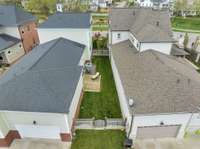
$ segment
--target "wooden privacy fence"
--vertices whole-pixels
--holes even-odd
[[[124,129],[125,127],[125,123],[123,119],[107,119],[107,118],[104,120],[96,120],[93,118],[91,119],[77,119],[75,127],[75,129]]]
[[[109,50],[94,50],[93,48],[92,55],[95,56],[109,56]]]

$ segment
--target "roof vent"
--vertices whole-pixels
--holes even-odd
[[[156,26],[159,26],[159,21],[157,21],[156,24]]]
[[[133,107],[135,104],[134,100],[131,98],[130,97],[128,102],[130,107]]]
[[[177,79],[177,84],[181,83],[180,82],[180,79]]]
[[[188,84],[190,84],[191,79],[188,79]]]

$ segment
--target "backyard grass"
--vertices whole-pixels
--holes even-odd
[[[106,26],[101,26],[99,27],[92,27],[92,30],[95,31],[108,31],[108,27]]]
[[[196,31],[200,31],[200,17],[185,17],[187,18],[180,17],[176,17],[172,19],[172,26],[173,28],[178,30],[179,29],[192,30]]]
[[[71,149],[123,149],[123,142],[125,138],[125,132],[120,130],[78,130],[77,132],[76,130],[76,135],[74,140],[73,140]]]
[[[102,77],[101,84],[101,92],[99,93],[89,92],[85,92],[84,95],[80,110],[79,118],[91,118],[95,117],[95,119],[104,119],[105,117],[110,118],[121,118],[121,112],[120,108],[119,103],[117,92],[115,87],[115,83],[113,78],[111,66],[108,57],[95,57],[93,60],[93,62],[96,66],[98,73],[99,71]]]

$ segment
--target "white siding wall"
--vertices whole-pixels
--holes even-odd
[[[25,51],[24,51],[22,43],[21,42],[5,50],[5,53],[8,63],[12,63],[21,57],[25,54]],[[11,51],[10,52],[10,53],[7,52]],[[21,44],[21,48],[20,46]]]
[[[90,58],[92,47],[92,37],[91,30],[89,29],[57,29],[40,29],[39,27],[38,31],[40,42],[41,43],[42,43],[61,37],[66,38],[73,41],[78,42],[82,44],[86,45],[86,46],[88,50],[88,57]]]
[[[172,43],[141,43],[141,49],[140,47],[141,52],[149,49],[153,49],[158,51],[169,55],[171,51]]]
[[[112,34],[111,43],[111,44],[115,44],[129,39],[129,32],[127,31],[112,31],[111,36]],[[120,34],[120,38],[118,38],[118,34]]]
[[[188,127],[187,131],[189,132],[193,132],[200,129],[200,113],[196,113],[192,115],[192,118]]]
[[[112,53],[110,58],[112,70],[115,82],[117,91],[119,97],[120,105],[123,117],[124,118],[129,118],[129,113],[127,101],[125,94],[124,89],[122,85],[122,84],[117,68],[115,64],[114,57],[113,59]]]
[[[33,125],[33,121],[36,121],[37,123],[37,125],[46,126],[44,125],[53,126],[58,126],[60,129],[61,133],[69,133],[70,131],[68,124],[65,120],[65,115],[63,114],[44,113],[37,113],[25,112],[21,112],[9,111],[11,112],[6,111],[2,111],[1,114],[3,116],[9,127],[9,130],[16,130],[16,125]]]
[[[83,78],[82,74],[81,74],[76,90],[74,95],[73,100],[70,106],[68,117],[68,118],[69,125],[70,131],[73,123],[73,121],[74,117],[76,113],[77,107],[79,102],[83,87]]]
[[[6,122],[2,114],[0,112],[0,138],[4,138],[7,134],[9,131],[9,127]]]
[[[19,32],[18,27],[1,27],[0,29],[0,33],[4,33],[15,37],[21,39]]]

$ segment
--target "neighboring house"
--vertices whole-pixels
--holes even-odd
[[[52,139],[61,139],[59,140],[70,142],[72,138],[72,134],[74,130],[74,126],[75,120],[78,116],[79,106],[82,98],[83,78],[82,73],[83,67],[81,64],[84,59],[83,54],[85,47],[84,45],[63,38],[59,38],[37,46],[33,51],[26,55],[10,68],[10,70],[0,79],[0,92],[1,96],[0,101],[0,146],[9,146],[14,139],[19,138],[29,138]]]
[[[90,59],[91,54],[92,50],[92,36],[91,21],[91,17],[90,13],[57,13],[49,17],[48,20],[41,24],[40,25],[38,29],[39,36],[41,44],[48,41],[59,37],[63,37],[69,39],[73,41],[78,42],[85,45],[87,49],[87,53],[84,53],[88,55],[88,59]]]
[[[5,34],[0,34],[0,63],[3,64],[11,64],[17,60],[25,54],[22,44],[21,40],[12,36]]]
[[[138,0],[136,1],[137,5],[139,5],[140,7],[144,7],[159,8],[170,8],[171,4],[172,4],[172,0]]]
[[[123,116],[127,121],[126,129],[128,134],[131,126],[130,138],[135,139],[163,138],[168,137],[183,138],[186,131],[187,132],[193,132],[196,130],[200,129],[200,120],[199,109],[200,101],[198,97],[200,97],[200,75],[195,69],[182,59],[159,52],[154,50],[150,50],[139,52],[137,50],[132,44],[130,40],[127,40],[112,46],[111,63],[115,81],[118,93]],[[132,110],[129,105],[131,98],[133,101],[133,105]],[[133,123],[131,124],[132,111],[133,111]]]
[[[151,9],[115,9],[110,11],[111,30],[110,34],[111,36],[110,55],[111,65],[118,94],[123,117],[126,121],[126,131],[129,137],[134,140],[137,139],[164,138],[168,137],[179,138],[183,138],[185,132],[193,132],[200,129],[200,117],[199,113],[200,107],[200,75],[194,68],[183,59],[170,55],[172,42],[171,35],[171,31],[169,23],[169,17],[167,11],[155,11]],[[144,40],[149,42],[144,50],[142,45]],[[155,23],[159,21],[159,25]]]
[[[166,54],[170,54],[171,52],[172,45],[174,41],[172,37],[172,33],[169,13],[165,10],[154,10],[150,8],[112,8],[109,15],[110,19],[109,43],[110,45],[118,43],[129,39],[133,44],[137,50],[141,52],[150,49],[154,49],[161,52]]]
[[[20,8],[18,8],[15,6],[8,5],[10,6],[1,5],[3,6],[0,6],[0,33],[7,34],[9,35],[20,39],[22,43],[22,45],[25,51],[25,53],[27,53],[32,50],[35,46],[39,44],[39,40],[36,25],[36,18],[32,15],[24,11]]]
[[[99,8],[109,8],[107,7],[111,6],[112,2],[112,0],[91,0],[90,4],[90,8],[93,10],[97,10]]]

